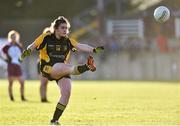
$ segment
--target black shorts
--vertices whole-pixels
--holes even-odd
[[[48,66],[49,67],[51,67],[55,64],[48,63],[43,60],[41,60],[40,65],[39,63],[40,69],[42,76],[46,77],[47,79],[51,81],[55,80],[57,83],[60,79],[65,78],[70,78],[71,79],[70,75],[66,75],[57,79],[52,78],[49,73],[44,71],[44,68]]]

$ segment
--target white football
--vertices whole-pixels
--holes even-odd
[[[170,12],[168,8],[164,6],[161,6],[157,7],[154,11],[154,16],[155,20],[161,23],[166,22],[170,17]]]

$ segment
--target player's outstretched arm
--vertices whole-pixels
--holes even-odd
[[[27,49],[24,50],[19,59],[21,62],[26,58],[24,57],[30,56],[33,50],[36,48],[35,43],[30,44],[27,48]]]
[[[100,46],[96,47],[95,48],[86,44],[84,44],[78,43],[76,46],[77,49],[81,51],[92,53],[98,53],[104,50],[104,46]]]

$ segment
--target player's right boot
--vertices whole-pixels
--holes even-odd
[[[27,99],[23,96],[21,96],[21,100],[23,101],[27,101]]]
[[[14,101],[14,98],[11,94],[10,96],[10,100],[13,101]]]
[[[89,70],[93,72],[96,71],[96,65],[94,64],[94,60],[92,56],[90,55],[88,58],[87,63],[87,67],[88,65]]]
[[[55,125],[53,126],[59,125],[61,124],[57,121],[52,121],[51,119],[50,124],[51,125]]]

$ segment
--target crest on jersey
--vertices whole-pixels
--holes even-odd
[[[61,46],[60,45],[56,45],[56,51],[61,51]]]

